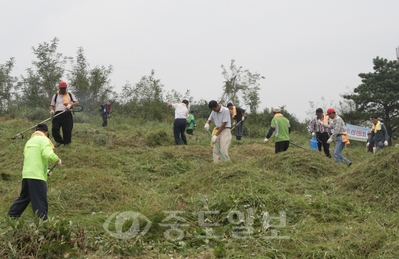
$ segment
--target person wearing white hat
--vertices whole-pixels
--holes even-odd
[[[274,131],[275,141],[275,152],[276,154],[280,152],[286,151],[288,149],[289,145],[290,138],[289,135],[291,131],[290,127],[290,123],[288,119],[284,117],[282,113],[281,112],[281,108],[279,107],[274,107],[273,110],[274,116],[271,122],[271,126],[264,140],[264,142],[266,145]]]

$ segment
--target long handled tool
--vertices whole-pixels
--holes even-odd
[[[35,125],[19,133],[18,133],[11,138],[14,139],[15,139],[20,136],[23,138],[24,137],[23,134],[24,133],[30,130],[35,128],[37,125],[36,123]],[[61,112],[56,114],[57,115],[52,116],[49,118],[43,121],[38,123],[39,124],[41,124],[53,119],[58,116],[68,111],[69,110],[65,110]],[[83,107],[79,105],[75,106],[69,111],[75,112],[79,112],[83,110]]]
[[[66,110],[62,112],[57,114],[56,115],[49,118],[43,121],[38,123],[31,127],[13,136],[12,139],[15,139],[20,136],[23,138],[24,137],[23,134],[24,133],[27,131],[28,131],[34,128],[39,124],[45,123],[46,122],[52,119],[57,116],[66,112]]]
[[[289,143],[293,145],[302,149],[307,150],[307,149],[294,143],[290,141]]]
[[[232,127],[231,130],[231,131],[243,121],[244,120],[240,120],[240,122],[239,122]]]
[[[226,158],[220,148],[218,144],[218,143],[215,142],[214,144],[215,144],[221,155],[226,162]],[[211,138],[212,138],[212,136],[210,132],[208,131],[207,131]]]
[[[50,176],[52,175],[52,172],[55,167],[56,167],[57,163],[56,163],[47,171],[47,175]]]

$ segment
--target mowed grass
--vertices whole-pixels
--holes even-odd
[[[29,207],[19,220],[9,220],[5,215],[20,190],[24,145],[32,131],[27,132],[24,139],[10,139],[13,135],[33,125],[30,121],[0,119],[1,168],[0,209],[0,255],[10,258],[108,258],[399,258],[397,203],[398,197],[399,149],[390,147],[375,155],[366,152],[363,144],[352,141],[352,145],[344,150],[344,154],[354,162],[350,168],[325,157],[323,153],[308,150],[310,136],[292,132],[292,141],[306,150],[291,145],[287,152],[274,155],[274,143],[263,144],[263,139],[244,138],[240,143],[233,138],[230,150],[231,162],[213,164],[209,137],[197,121],[199,127],[193,136],[188,135],[188,146],[174,146],[171,123],[159,123],[125,119],[117,116],[111,119],[108,127],[102,129],[100,120],[84,123],[75,123],[72,146],[55,149],[65,165],[56,168],[48,182],[49,222],[39,222]]]

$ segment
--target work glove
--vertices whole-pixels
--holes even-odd
[[[267,143],[269,139],[267,138],[265,138],[264,141],[265,145]]]
[[[206,123],[204,127],[206,131],[209,131],[209,125],[210,127],[209,123]]]
[[[66,107],[67,110],[70,110],[72,108],[72,104],[68,104]]]
[[[50,176],[52,175],[52,173],[48,168],[47,173],[47,175]]]
[[[212,138],[212,143],[215,143],[217,141],[218,137],[219,136],[214,135]]]
[[[315,134],[315,132],[310,133],[312,134],[313,137]]]
[[[328,140],[327,140],[328,145],[329,144],[334,140],[330,137]]]
[[[55,112],[54,110],[50,110],[51,117],[52,116],[56,113]]]
[[[370,143],[368,142],[367,141],[366,148],[369,148]]]
[[[62,160],[60,158],[58,161],[58,165],[61,166],[62,166]]]
[[[388,142],[386,141],[384,141],[384,146],[388,146]]]
[[[245,119],[245,117],[242,117],[242,121],[246,120]]]
[[[236,123],[236,122],[234,120],[233,125],[234,127]]]

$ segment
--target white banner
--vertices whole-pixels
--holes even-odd
[[[368,138],[367,136],[367,132],[372,130],[371,129],[371,128],[364,127],[348,124],[347,123],[345,127],[346,129],[347,134],[348,132],[348,137],[350,140],[354,140],[366,142]]]

